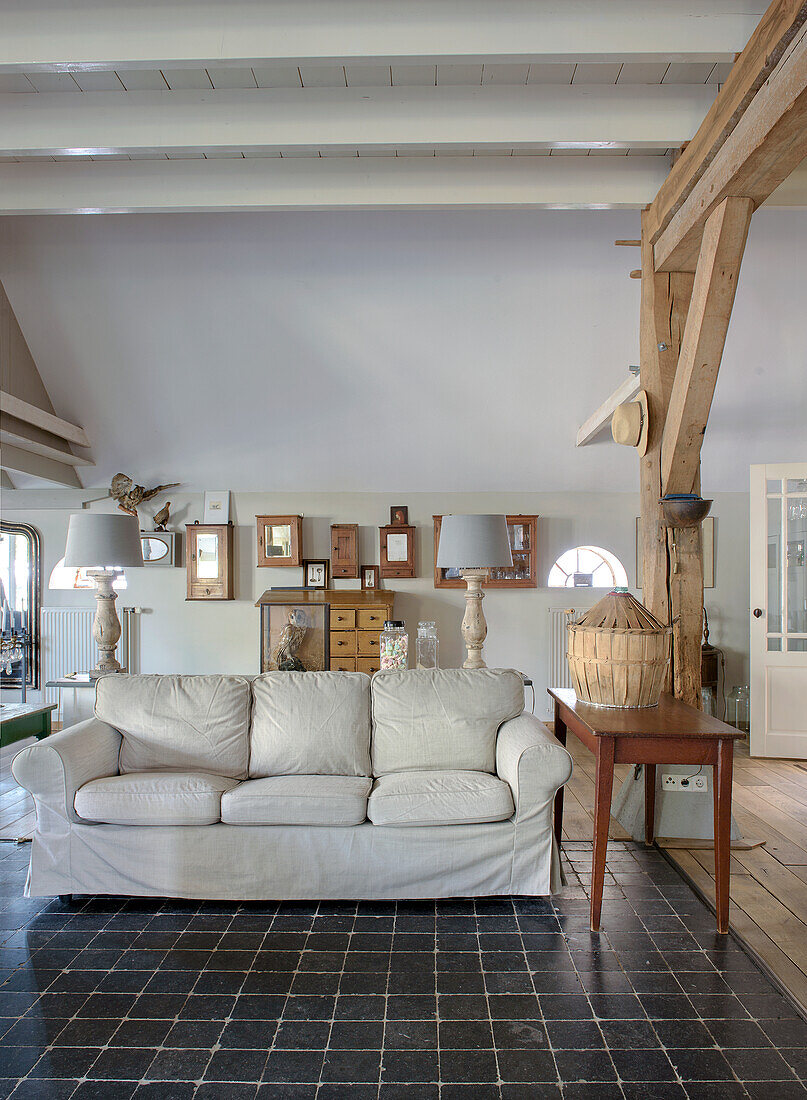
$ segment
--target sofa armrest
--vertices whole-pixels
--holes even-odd
[[[543,810],[559,788],[570,779],[573,767],[571,756],[544,724],[532,715],[525,713],[502,724],[498,734],[496,752],[497,775],[510,785],[516,809],[515,820],[519,821]]]
[[[119,754],[122,738],[116,729],[96,718],[91,718],[54,734],[19,752],[12,761],[12,773],[19,784],[31,793],[37,804],[38,816],[41,807],[69,821],[80,822],[74,810],[74,798],[77,790],[90,780],[117,775],[119,768]]]

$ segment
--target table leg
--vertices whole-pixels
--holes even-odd
[[[656,764],[644,764],[645,793],[645,841],[646,845],[652,845],[654,841],[655,817],[656,771]]]
[[[718,933],[727,934],[729,925],[730,851],[731,811],[733,769],[733,740],[719,740],[717,765],[714,770],[713,792],[714,810],[714,838],[717,926]]]
[[[599,931],[600,920],[609,828],[614,769],[614,759],[615,741],[613,737],[602,736],[597,739],[594,822],[594,832],[590,916],[590,931]]]
[[[562,784],[556,793],[554,803],[554,827],[556,842],[559,850],[561,845],[562,836],[564,793],[564,788]],[[554,712],[554,736],[565,748],[567,739],[567,727],[561,716],[559,703],[555,699]]]
[[[51,712],[45,712],[42,716],[42,726],[40,731],[36,735],[38,741],[49,736],[52,730],[51,721]]]

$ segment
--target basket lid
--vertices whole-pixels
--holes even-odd
[[[599,601],[578,620],[575,625],[589,628],[654,630],[663,631],[669,629],[661,623],[631,594],[625,590],[615,590],[610,592]]]

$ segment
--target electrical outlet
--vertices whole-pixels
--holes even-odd
[[[661,785],[663,790],[687,791],[697,791],[701,793],[708,791],[708,777],[704,774],[699,774],[692,776],[675,774],[663,773],[661,779]]]

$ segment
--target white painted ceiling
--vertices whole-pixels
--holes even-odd
[[[10,218],[0,220],[0,275],[58,413],[86,427],[96,466],[79,471],[86,486],[104,485],[120,469],[142,482],[178,480],[188,487],[254,490],[629,490],[638,487],[635,454],[606,441],[575,450],[576,429],[637,362],[639,283],[627,277],[637,260],[634,249],[613,247],[614,239],[638,236],[638,215],[626,212],[524,212],[411,213],[349,212]],[[749,463],[803,459],[807,451],[807,404],[803,260],[807,243],[807,213],[763,209],[753,219],[703,456],[703,492],[747,489]]]

